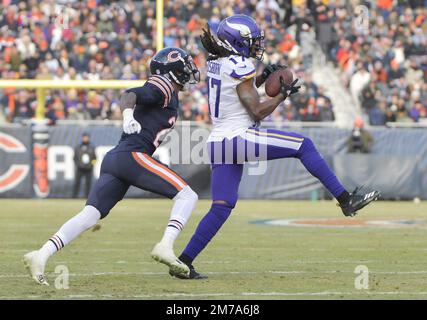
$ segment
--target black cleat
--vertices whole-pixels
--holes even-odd
[[[345,216],[354,216],[358,213],[356,212],[361,209],[367,205],[371,202],[377,200],[380,196],[380,192],[376,191],[376,190],[363,194],[359,194],[358,192],[361,188],[362,187],[358,187],[351,193],[348,202],[339,206],[341,207],[342,211]]]
[[[177,273],[170,269],[169,272],[169,273],[172,277],[176,277],[176,278],[185,280],[192,279],[199,280],[208,278],[208,276],[204,275],[201,274],[196,271],[193,265],[189,265],[190,272],[189,275],[184,275],[180,273]]]

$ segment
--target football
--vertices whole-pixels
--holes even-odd
[[[265,91],[268,96],[273,97],[277,96],[279,94],[280,90],[280,77],[283,77],[285,83],[290,85],[292,83],[293,79],[293,75],[292,71],[288,68],[283,68],[277,70],[271,74],[270,74],[265,83]]]

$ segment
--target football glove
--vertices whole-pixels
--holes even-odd
[[[283,94],[285,99],[291,95],[297,93],[299,90],[301,86],[300,85],[296,86],[295,84],[297,83],[299,79],[295,79],[290,85],[287,85],[284,81],[283,77],[280,77],[280,81],[281,85],[280,92],[281,93]]]
[[[140,133],[141,129],[141,126],[139,122],[134,118],[133,114],[134,110],[130,108],[126,108],[123,112],[123,129],[124,133],[129,134]]]
[[[268,76],[277,70],[283,68],[287,68],[287,66],[285,66],[278,64],[270,64],[265,67],[261,75],[263,81],[267,80]]]

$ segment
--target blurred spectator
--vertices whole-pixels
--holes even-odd
[[[360,102],[363,109],[368,113],[371,125],[382,125],[389,121],[419,121],[427,117],[424,112],[427,106],[426,84],[427,38],[426,30],[427,26],[425,1],[401,1],[380,0],[371,2],[361,1],[351,1],[347,3],[340,1],[324,5],[314,0],[314,8],[326,6],[335,11],[335,21],[333,27],[335,38],[327,56],[341,69],[344,84],[348,84],[351,93],[356,102]],[[356,25],[353,16],[356,6],[361,4],[367,5],[369,9],[369,20],[366,27]]]
[[[371,126],[385,125],[387,121],[387,117],[386,113],[387,105],[385,101],[382,101],[377,104],[373,105],[373,106],[369,111],[368,116],[369,114],[369,122]]]
[[[12,111],[11,117],[15,122],[19,122],[19,121],[27,119],[31,119],[34,115],[34,105],[31,100],[31,99],[28,94],[28,92],[24,90],[19,90],[14,96],[13,113]]]
[[[370,74],[365,68],[362,62],[358,62],[356,66],[357,70],[353,75],[351,78],[350,83],[350,88],[351,94],[355,102],[359,102],[360,96],[363,89],[369,82],[370,80]]]
[[[303,60],[303,63],[305,70],[311,70],[313,62],[313,54],[316,45],[315,36],[310,27],[306,22],[302,26],[300,34],[301,51]]]
[[[80,145],[75,148],[74,153],[74,159],[76,170],[75,181],[73,189],[73,198],[77,198],[79,194],[81,185],[82,178],[86,179],[85,180],[85,186],[84,193],[86,198],[88,197],[92,182],[93,167],[97,159],[94,146],[90,142],[90,138],[89,134],[85,133],[82,136],[82,141]]]
[[[266,34],[266,54],[263,62],[255,62],[259,71],[267,63],[280,63],[289,65],[304,82],[305,91],[300,99],[294,98],[281,106],[267,121],[331,121],[334,117],[330,99],[320,94],[309,77],[312,67],[312,52],[317,40],[325,54],[341,72],[341,78],[355,100],[369,116],[370,123],[379,125],[391,121],[422,121],[427,118],[426,70],[427,24],[425,0],[400,1],[382,0],[375,1],[345,0],[329,1],[324,0],[302,1],[274,0],[165,0],[164,43],[169,46],[181,46],[192,53],[203,75],[206,57],[199,40],[201,28],[208,22],[214,30],[221,19],[236,12],[253,16]],[[0,6],[0,72],[3,79],[26,78],[65,80],[72,79],[145,79],[149,74],[148,64],[154,53],[156,40],[155,1],[73,1],[29,0],[25,1],[7,1]],[[78,103],[67,107],[67,92],[59,90],[52,92],[48,112],[54,116],[77,119],[121,119],[112,102],[120,95],[118,89],[107,99],[104,91],[78,90]],[[202,83],[191,91],[191,99],[182,94],[185,117],[208,123],[206,84]],[[3,112],[10,122],[34,116],[33,100],[34,92],[28,92],[29,112],[17,112],[18,92],[3,90],[2,100]],[[357,5],[366,5],[369,9],[369,19],[367,27],[355,24],[354,11]],[[60,5],[64,5],[68,23],[55,19]],[[26,104],[19,102],[21,111]]]
[[[350,153],[369,153],[371,150],[373,142],[373,137],[369,132],[364,129],[364,122],[361,117],[357,117],[354,122],[354,126],[350,136],[347,141],[348,151]]]

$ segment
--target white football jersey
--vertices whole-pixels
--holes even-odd
[[[208,61],[207,81],[209,97],[209,110],[213,125],[212,131],[207,141],[221,141],[225,138],[232,138],[244,132],[248,128],[253,126],[254,122],[251,118],[239,99],[236,88],[242,81],[255,77],[256,73],[255,67],[251,60],[237,55],[220,58],[212,61]]]

